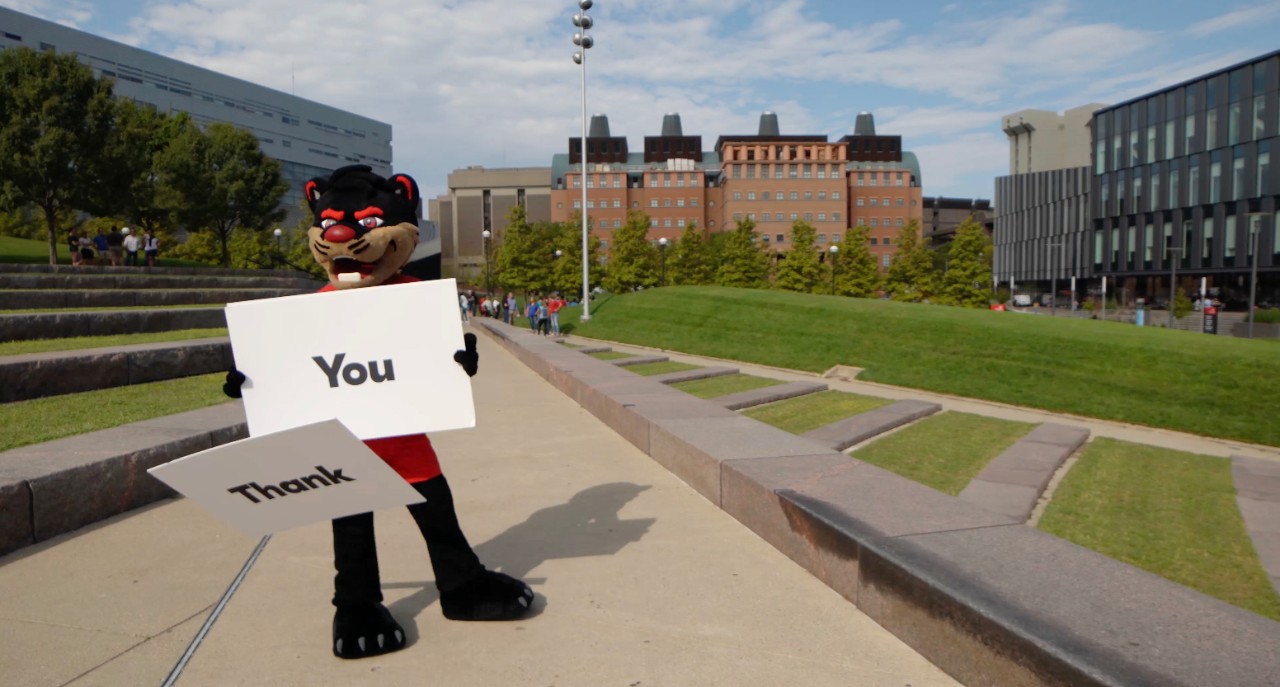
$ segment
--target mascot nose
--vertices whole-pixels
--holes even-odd
[[[355,238],[356,234],[352,228],[341,224],[336,224],[326,229],[323,235],[324,240],[333,243],[345,243]]]

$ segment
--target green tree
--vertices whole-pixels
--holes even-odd
[[[0,204],[5,209],[38,208],[43,214],[50,264],[56,264],[60,220],[78,211],[109,215],[118,198],[109,191],[109,170],[104,169],[102,152],[112,132],[114,112],[110,82],[95,78],[90,68],[80,62],[75,55],[18,48],[0,51]]]
[[[885,289],[894,300],[909,302],[921,302],[933,299],[940,288],[940,279],[934,265],[934,256],[919,235],[919,228],[913,220],[900,230],[897,240],[897,250],[885,279]]]
[[[882,283],[875,256],[870,253],[868,246],[869,230],[866,226],[858,225],[849,230],[841,243],[837,258],[833,261],[832,266],[836,271],[836,291],[837,295],[865,298],[873,298],[877,296]]]
[[[121,211],[131,224],[144,230],[157,231],[172,222],[173,209],[165,203],[160,172],[157,166],[158,156],[185,127],[190,126],[190,117],[185,112],[171,117],[145,105],[139,105],[130,99],[116,100],[116,127],[103,155],[114,172],[115,190],[121,197]]]
[[[734,229],[725,233],[717,243],[719,251],[715,283],[721,286],[744,288],[768,288],[769,281],[770,256],[756,243],[755,222],[748,219],[737,222]]]
[[[559,229],[550,223],[529,224],[525,209],[518,205],[509,210],[507,224],[496,247],[493,259],[496,271],[501,275],[501,283],[508,287],[520,290],[526,293],[545,289],[551,283],[551,262],[546,256],[553,251],[554,236]]]
[[[281,178],[281,164],[261,153],[257,139],[250,133],[224,123],[212,123],[204,133],[188,122],[158,157],[157,165],[167,190],[166,202],[182,225],[190,231],[205,229],[212,232],[219,245],[222,265],[230,266],[229,240],[235,230],[260,231],[274,226],[286,215],[279,202],[288,187]]]
[[[991,258],[990,241],[981,226],[970,218],[959,226],[951,246],[948,269],[942,280],[941,302],[964,307],[985,308],[989,306],[991,277]]]
[[[566,296],[582,293],[582,231],[581,220],[557,223],[551,249],[552,257],[558,249],[560,255],[552,258],[554,262],[550,282],[550,289]],[[593,288],[601,283],[604,275],[598,259],[600,253],[601,239],[588,230],[588,288]]]
[[[677,285],[707,285],[713,282],[715,272],[711,252],[711,245],[700,228],[694,223],[690,223],[671,249],[671,254],[668,259],[668,282]]]
[[[820,251],[815,247],[816,235],[815,228],[802,220],[797,220],[792,224],[791,237],[792,248],[786,252],[778,264],[773,287],[781,290],[805,293],[826,293],[829,289],[824,278],[825,271],[819,261]]]
[[[615,293],[622,293],[641,288],[649,288],[657,285],[659,277],[658,250],[647,238],[651,220],[647,214],[639,211],[630,211],[624,225],[613,233],[608,272],[604,278],[604,288]]]

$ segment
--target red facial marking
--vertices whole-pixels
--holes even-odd
[[[401,176],[397,176],[394,180],[404,186],[406,193],[406,198],[409,200],[413,200],[413,189],[409,180]]]
[[[343,220],[345,216],[345,212],[340,210],[331,209],[327,209],[321,212],[320,219],[333,219],[339,221]]]
[[[304,192],[309,200],[314,201],[318,199],[319,195],[316,191],[317,189],[317,184],[313,181],[308,181],[304,188]]]
[[[381,217],[385,214],[382,209],[374,206],[370,206],[366,208],[355,212],[354,216],[357,221],[370,217]]]

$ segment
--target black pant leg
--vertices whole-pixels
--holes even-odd
[[[442,475],[431,479],[413,484],[414,488],[427,499],[424,503],[410,504],[408,509],[425,540],[435,576],[437,588],[442,592],[447,592],[458,588],[483,571],[483,567],[467,540],[459,525],[450,488]]]
[[[336,571],[333,604],[339,606],[382,601],[380,578],[377,557],[373,513],[362,513],[333,520],[334,558]]]

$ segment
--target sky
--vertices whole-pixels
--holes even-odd
[[[613,136],[627,136],[632,150],[640,150],[644,135],[659,135],[664,113],[679,112],[685,135],[701,135],[705,151],[722,135],[755,134],[762,111],[777,112],[781,134],[825,135],[833,139],[852,133],[857,113],[872,112],[879,134],[895,134],[920,158],[924,195],[991,199],[995,177],[1008,174],[1008,144],[1000,124],[1002,116],[1028,108],[1061,111],[1090,103],[1113,104],[1280,48],[1280,0],[1091,0],[866,2],[859,0],[599,0],[592,9],[594,46],[587,54],[587,114],[607,114]],[[7,7],[392,124],[394,170],[414,177],[429,198],[446,192],[449,171],[474,165],[492,168],[545,166],[582,131],[582,71],[572,60],[576,0],[198,0],[179,2],[145,0],[3,0]]]

